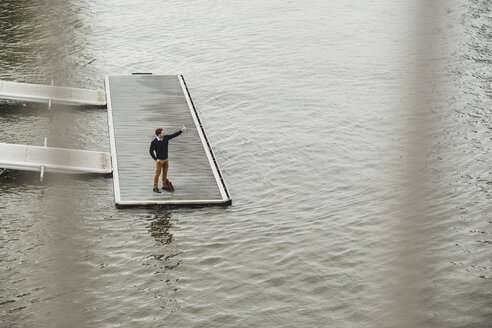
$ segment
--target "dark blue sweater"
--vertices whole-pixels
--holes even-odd
[[[164,135],[163,139],[160,141],[156,138],[152,141],[150,147],[149,152],[151,156],[154,160],[161,159],[161,160],[169,158],[168,157],[168,144],[169,140],[181,134],[182,132],[181,130],[177,132],[170,135]],[[154,153],[155,150],[155,155]]]

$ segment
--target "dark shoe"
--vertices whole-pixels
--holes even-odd
[[[170,192],[171,190],[167,187],[162,187],[163,190]]]
[[[157,188],[153,188],[153,191],[157,193],[161,193],[161,191]]]

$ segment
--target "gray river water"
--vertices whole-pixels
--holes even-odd
[[[492,102],[491,79],[492,14],[489,0],[364,0],[138,1],[122,0],[55,1],[1,0],[0,5],[0,80],[103,89],[104,75],[143,72],[184,75],[233,198],[233,206],[195,209],[114,208],[112,177],[75,178],[49,175],[43,184],[37,174],[8,171],[0,177],[0,327],[492,327],[492,209],[491,194]],[[106,109],[69,109],[4,102],[0,104],[0,142],[42,145],[46,135],[50,146],[109,151]]]

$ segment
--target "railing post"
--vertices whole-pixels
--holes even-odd
[[[48,109],[51,110],[52,104],[52,98],[49,98],[48,103]],[[51,82],[51,86],[55,85],[54,84],[54,80],[52,78]]]
[[[43,182],[44,178],[44,175],[45,167],[43,164],[41,167],[40,177],[40,181]],[[47,138],[45,135],[44,142],[44,147],[47,147]]]

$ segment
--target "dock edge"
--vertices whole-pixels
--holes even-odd
[[[179,80],[186,98],[189,108],[191,112],[197,128],[205,150],[211,166],[222,196],[222,201],[224,205],[232,205],[232,199],[224,179],[212,148],[206,135],[197,111],[186,83],[183,75],[178,75]]]

